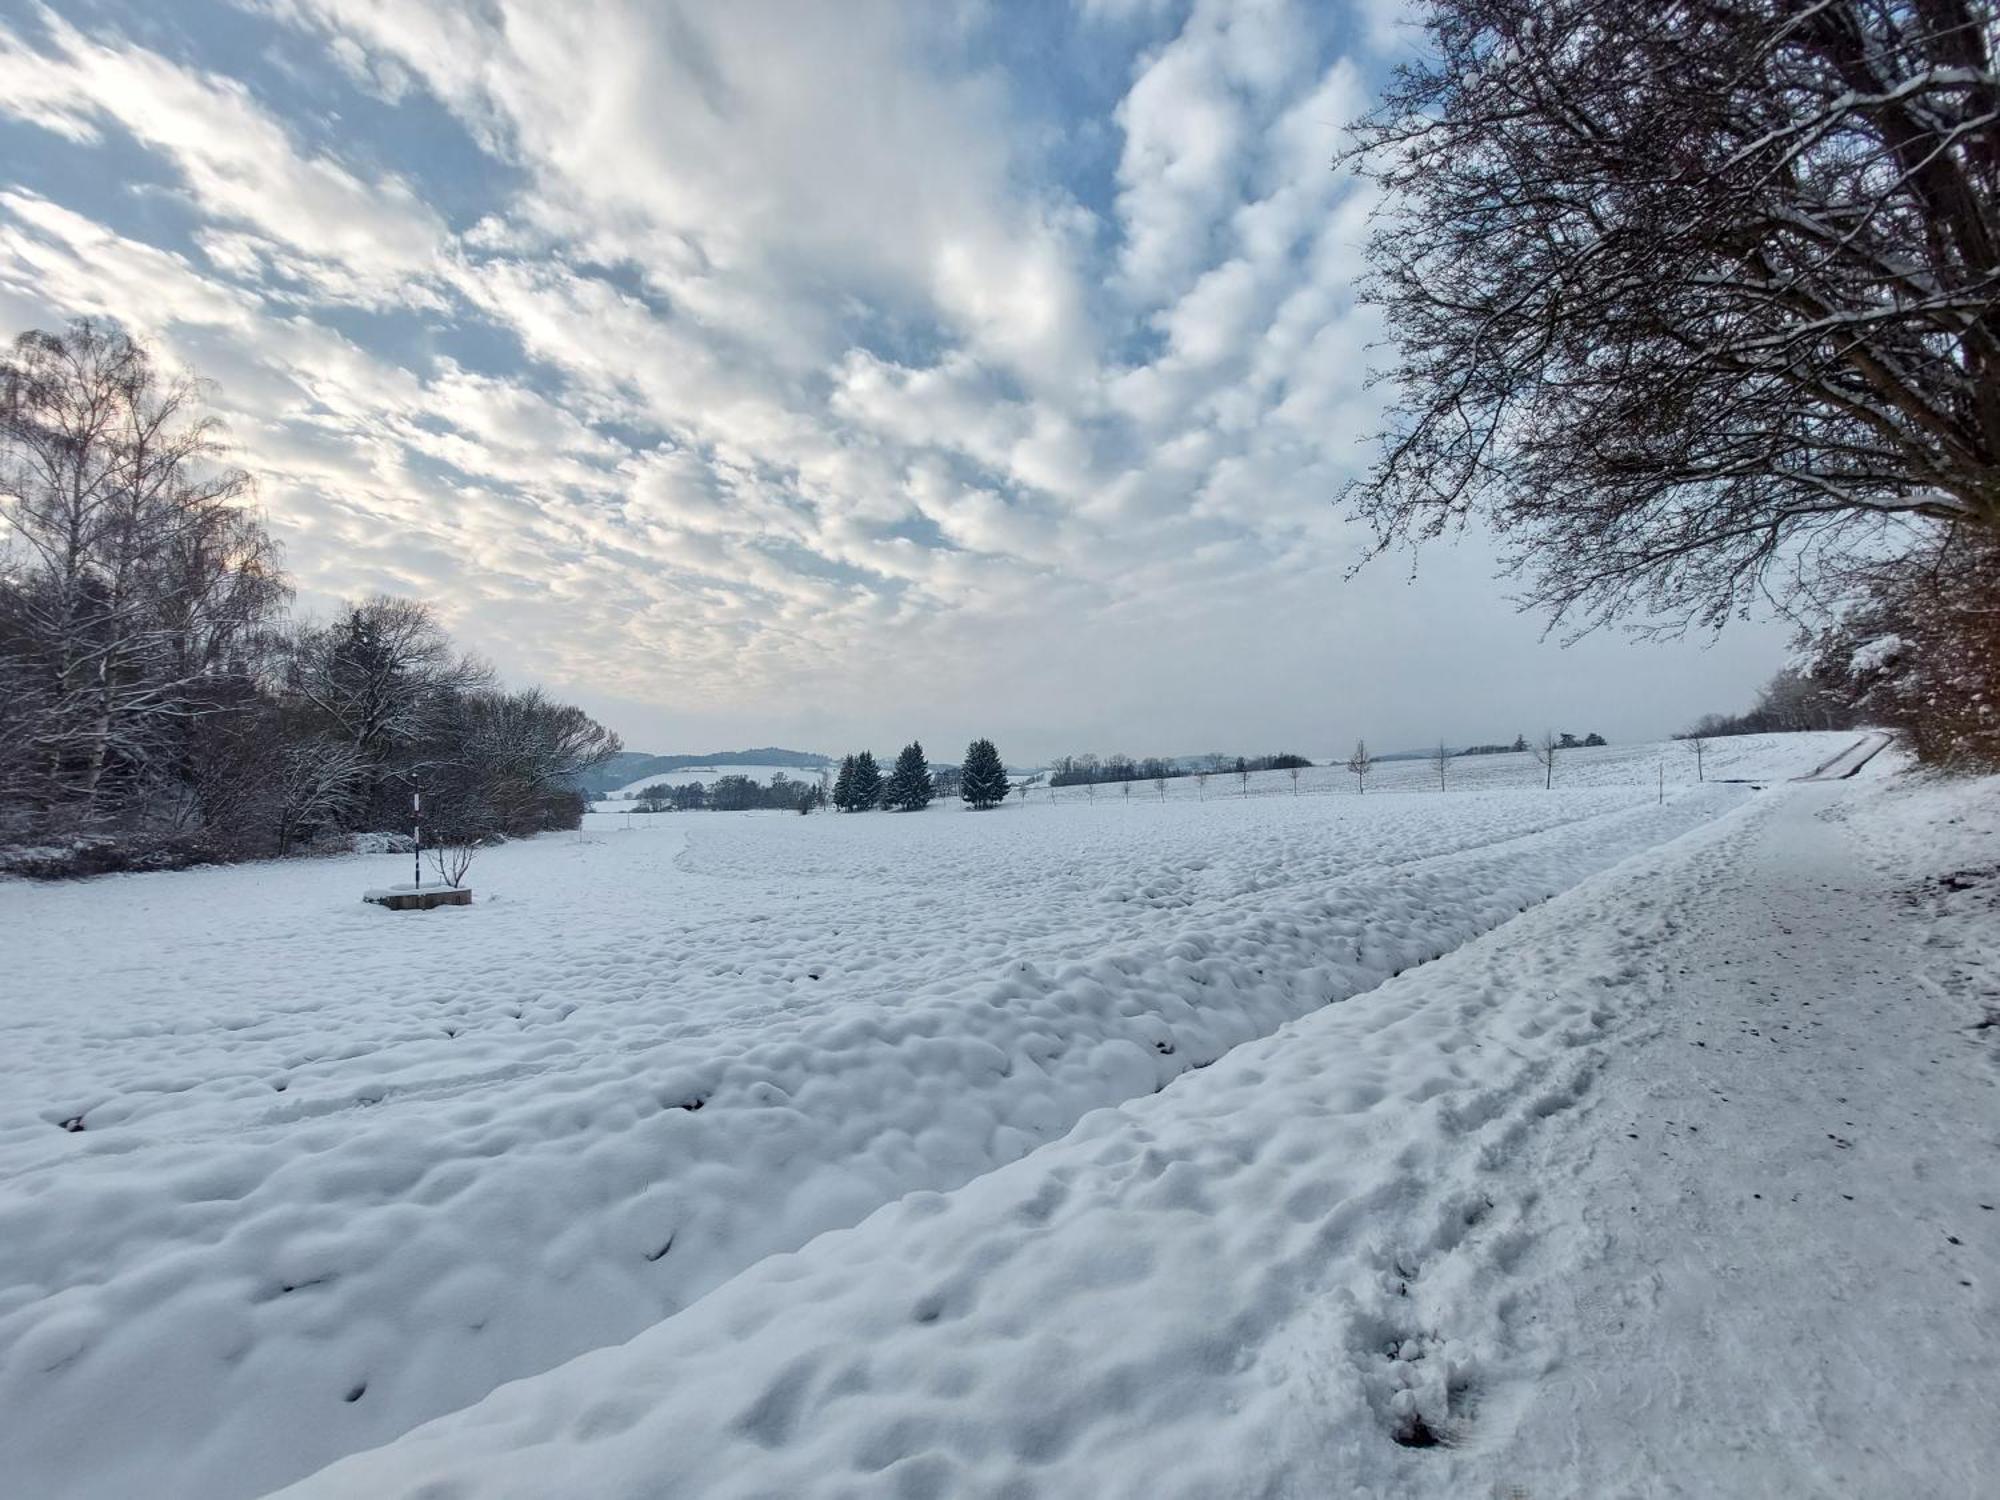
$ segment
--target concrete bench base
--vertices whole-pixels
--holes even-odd
[[[366,892],[364,901],[397,911],[410,910],[428,910],[435,907],[469,905],[472,901],[472,889],[460,887],[419,891],[403,890],[382,890]]]

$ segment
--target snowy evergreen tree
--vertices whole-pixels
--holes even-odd
[[[900,752],[883,796],[884,805],[908,810],[920,810],[928,805],[933,794],[928,765],[920,743],[913,741]]]
[[[841,811],[853,810],[854,798],[854,787],[857,765],[856,757],[850,754],[843,757],[832,791],[832,801],[835,808]]]
[[[855,758],[848,810],[855,811],[873,809],[882,800],[883,784],[881,773],[872,752],[862,751]]]
[[[989,739],[980,738],[972,742],[968,747],[960,773],[960,796],[975,809],[989,808],[1003,801],[1009,789],[1004,766],[993,742]]]

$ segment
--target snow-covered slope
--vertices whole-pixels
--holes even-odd
[[[0,886],[15,989],[0,1012],[0,1468],[46,1495],[248,1495],[683,1310],[751,1265],[911,1192],[957,1188],[1064,1134],[1088,1111],[1144,1095],[1297,1017],[1354,994],[1752,796],[1740,785],[1669,791],[1631,774],[1605,785],[1180,800],[1119,810],[1078,798],[961,817],[726,815],[624,821],[498,850],[474,865],[475,907],[399,919],[355,900],[402,866],[394,857],[128,877],[69,887]],[[1805,738],[1762,746],[1757,776],[1808,771],[1832,751]]]
[[[1671,740],[1560,751],[1554,781],[1564,788],[1686,786],[1703,780],[1760,780],[1803,775],[1843,751],[1874,738],[1861,730],[1823,733],[1742,736],[1708,741],[1700,765],[1684,743]],[[1211,773],[1205,780],[1191,776],[1171,778],[1163,789],[1150,781],[1050,788],[1040,775],[1023,800],[1029,803],[1200,801],[1292,795],[1355,794],[1357,783],[1341,762],[1344,757],[1299,772]],[[1544,789],[1548,774],[1531,752],[1452,757],[1445,771],[1446,791]],[[814,783],[818,772],[797,767],[725,765],[660,773],[622,786],[598,807],[603,812],[621,811],[623,801],[654,784],[712,783],[722,774],[743,774],[764,785],[779,771],[795,782]],[[1439,790],[1436,765],[1420,759],[1376,762],[1367,782],[1366,793]],[[940,799],[931,812],[964,811],[956,799]]]
[[[1153,1096],[1089,1116],[1068,1138],[947,1195],[921,1193],[751,1271],[625,1346],[588,1355],[287,1491],[296,1500],[408,1496],[985,1496],[1986,1495],[2000,1462],[1990,1396],[2000,1372],[2000,1219],[1994,1162],[1995,1057],[1967,966],[1992,964],[1990,862],[2000,823],[2000,784],[1910,790],[1873,781],[1792,786],[1606,873],[1444,959],[1293,1024]]]
[[[1876,738],[1862,731],[1736,736],[1707,742],[1700,763],[1683,741],[1650,742],[1559,751],[1553,779],[1556,788],[1671,787],[1692,785],[1703,779],[1761,781],[1803,775],[1853,745]],[[1302,769],[1296,779],[1287,771],[1253,772],[1246,779],[1233,772],[1170,779],[1163,790],[1166,801],[1325,794],[1355,795],[1358,782],[1345,768],[1345,752],[1326,763]],[[1531,752],[1451,757],[1445,771],[1445,791],[1543,789],[1549,775]],[[1376,762],[1367,778],[1365,794],[1439,791],[1437,767],[1424,758]],[[1163,789],[1144,781],[1096,787],[1031,788],[1027,801],[1158,802]]]

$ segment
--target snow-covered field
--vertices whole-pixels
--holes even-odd
[[[402,862],[363,858],[0,889],[14,987],[0,1021],[0,1473],[35,1496],[252,1496],[537,1374],[473,1410],[320,1477],[318,1495],[413,1493],[433,1473],[469,1480],[458,1494],[1224,1494],[1409,1484],[1417,1417],[1457,1443],[1510,1430],[1547,1340],[1500,1305],[1547,1283],[1535,1187],[1575,1168],[1546,1158],[1537,1128],[1585,1097],[1627,1015],[1645,947],[1690,871],[1741,843],[1746,815],[1872,785],[1655,787],[1663,751],[1612,748],[1562,762],[1555,792],[1516,783],[1348,795],[1184,796],[1130,809],[1067,796],[976,816],[598,815],[586,831],[493,850],[474,865],[475,907],[396,917],[355,901]],[[1739,741],[1710,777],[1801,775],[1856,742],[1855,735]]]
[[[1654,742],[1559,751],[1552,781],[1557,788],[1650,788],[1694,785],[1701,781],[1756,780],[1807,773],[1865,737],[1856,731],[1748,736],[1709,741],[1699,764],[1683,742]],[[1303,795],[1355,795],[1358,781],[1345,767],[1345,752],[1331,761],[1302,769],[1296,778],[1286,771],[1252,772],[1246,778],[1230,771],[1169,779],[1163,789],[1149,781],[1052,788],[1040,783],[1027,790],[1028,803],[1193,801]],[[1532,753],[1453,756],[1444,770],[1445,791],[1543,789],[1549,775]],[[1438,792],[1438,769],[1427,759],[1376,761],[1366,779],[1364,795],[1395,791]]]
[[[1802,761],[1807,771],[1862,738],[1853,731],[1735,737],[1709,742],[1700,765],[1682,742],[1654,742],[1559,751],[1554,780],[1562,787],[1690,785],[1703,778],[1721,780],[1795,774]],[[1227,798],[1356,793],[1356,780],[1344,767],[1344,753],[1292,776],[1287,772],[1251,773],[1246,779],[1228,771],[1169,779],[1163,790],[1150,781],[1052,788],[1041,772],[1024,799],[1032,803],[1212,800]],[[1446,790],[1543,788],[1547,774],[1531,752],[1453,757],[1444,772]],[[713,783],[722,774],[743,774],[764,785],[780,772],[796,783],[815,783],[818,772],[794,767],[726,766],[664,773],[633,782],[597,805],[600,811],[618,812],[628,798],[655,784]],[[1438,770],[1428,759],[1377,761],[1366,782],[1367,792],[1438,789]],[[950,801],[936,804],[934,810],[958,810]]]
[[[349,1496],[1224,1496],[1985,1496],[2000,1468],[1990,1396],[2000,1372],[2000,1204],[1992,1009],[2000,784],[1910,788],[1874,778],[1786,787],[1603,873],[1446,958],[1252,1043],[1162,1093],[1093,1115],[1066,1139],[947,1195],[919,1194],[739,1277],[683,1315],[316,1476],[296,1500]]]

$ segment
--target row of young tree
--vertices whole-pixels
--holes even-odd
[[[1455,751],[1442,741],[1422,755],[1436,777],[1440,791],[1447,790],[1451,766],[1459,757],[1507,753],[1528,753],[1543,770],[1545,789],[1552,789],[1559,757],[1565,751],[1606,746],[1608,741],[1594,732],[1580,738],[1573,733],[1547,730],[1533,743],[1520,734],[1511,746],[1475,746]],[[1358,740],[1353,751],[1344,764],[1344,769],[1356,778],[1356,791],[1365,795],[1368,779],[1378,763],[1378,758],[1371,755],[1364,740]],[[1392,759],[1409,759],[1399,755]]]
[[[920,742],[913,741],[900,751],[886,779],[872,752],[864,751],[842,757],[831,792],[832,805],[841,812],[856,812],[879,808],[910,811],[922,810],[937,796],[955,794],[977,811],[1003,803],[1011,788],[1000,754],[990,738],[971,741],[960,766],[932,772]]]
[[[229,466],[194,379],[162,376],[144,347],[117,331],[82,321],[59,333],[26,333],[0,360],[0,846],[13,846],[9,868],[48,874],[281,855],[363,830],[407,830],[413,790],[422,789],[430,832],[465,842],[578,824],[584,806],[572,779],[618,750],[618,739],[577,708],[497,685],[490,667],[456,649],[425,603],[386,597],[363,599],[324,623],[287,618],[291,590],[242,471]]]

